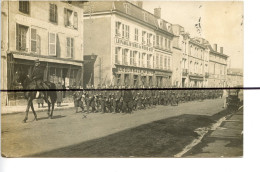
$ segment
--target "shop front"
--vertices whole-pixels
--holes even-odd
[[[64,59],[50,58],[41,56],[39,57],[31,55],[14,53],[10,53],[8,56],[7,67],[7,86],[9,90],[17,89],[16,85],[14,85],[15,79],[15,74],[18,70],[22,70],[23,72],[28,74],[29,76],[33,73],[32,72],[34,65],[34,61],[39,58],[40,64],[41,66],[44,71],[44,81],[48,81],[52,82],[56,84],[60,84],[65,88],[74,88],[81,87],[82,85],[82,62],[78,61],[73,61]],[[9,99],[15,99],[23,97],[14,93],[10,92],[9,97]]]

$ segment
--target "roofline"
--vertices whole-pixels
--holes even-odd
[[[228,58],[229,56],[218,52],[213,50],[214,51],[210,50],[210,54],[211,53],[223,56],[224,57]]]
[[[89,13],[85,13],[84,11],[83,15],[83,19],[84,17],[93,16],[108,15],[115,14],[125,17],[130,18],[132,20],[137,22],[142,25],[145,25],[157,31],[161,32],[165,34],[173,37],[174,35],[173,33],[167,32],[155,26],[150,24],[151,23],[145,22],[143,21],[130,15],[124,13],[120,11],[115,9],[116,10],[112,10],[100,12],[91,13],[91,16]]]

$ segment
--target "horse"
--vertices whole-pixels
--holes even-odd
[[[35,117],[34,120],[38,121],[37,120],[37,115],[34,109],[33,102],[34,99],[36,99],[37,90],[35,81],[31,80],[27,74],[21,70],[17,69],[19,70],[15,73],[15,82],[21,84],[24,90],[24,96],[27,100],[27,104],[26,113],[25,117],[23,121],[25,124],[28,119],[28,114],[30,107]],[[45,90],[39,90],[45,92],[43,97],[42,97],[48,105],[48,111],[47,113],[49,118],[52,119],[53,117],[53,112],[55,104],[55,103],[57,99],[56,85],[53,83],[48,81],[44,81],[45,85],[49,88]]]

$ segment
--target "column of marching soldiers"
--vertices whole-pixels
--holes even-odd
[[[178,106],[179,103],[183,103],[193,101],[202,101],[206,99],[214,99],[222,97],[222,89],[207,90],[203,90],[183,89],[185,90],[177,89],[173,89],[149,88],[139,88],[141,89],[134,88],[134,89],[126,86],[116,87],[118,86],[104,87],[99,87],[95,89],[93,86],[87,86],[87,88],[83,90],[78,90],[73,93],[74,104],[76,108],[76,112],[79,112],[77,108],[81,108],[81,112],[92,113],[131,113],[134,111],[146,109],[150,108],[154,108],[159,105],[168,106]]]

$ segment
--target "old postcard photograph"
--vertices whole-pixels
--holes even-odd
[[[1,5],[1,157],[6,158],[28,157],[53,158],[222,158],[243,158],[243,129],[244,109],[243,105],[244,51],[244,1],[73,1],[62,0],[52,1],[32,1],[20,0],[14,1],[2,0]]]

